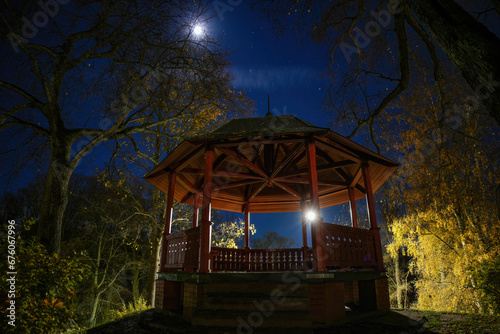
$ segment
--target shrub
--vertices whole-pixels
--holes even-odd
[[[15,256],[15,309],[15,327],[10,326],[6,329],[24,333],[52,333],[63,332],[69,329],[77,327],[77,319],[75,309],[71,304],[72,299],[78,290],[78,286],[85,278],[88,268],[76,258],[70,259],[61,258],[56,254],[48,254],[44,247],[34,239],[28,240],[22,240],[18,235],[16,239]],[[2,318],[6,320],[6,307],[11,300],[4,298],[0,313]],[[7,280],[3,276],[0,283],[0,291],[8,291]],[[6,270],[6,261],[2,261],[2,276],[11,270]],[[4,250],[7,245],[1,245]]]

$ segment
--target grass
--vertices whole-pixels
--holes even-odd
[[[423,326],[430,330],[441,333],[468,333],[481,334],[500,333],[500,316],[496,315],[476,314],[468,314],[464,313],[462,314],[444,313],[427,311],[423,311],[423,315],[429,320]]]
[[[351,317],[339,322],[334,326],[317,330],[313,333],[324,333],[333,334],[346,333],[353,334],[388,333],[402,333],[415,334],[419,333],[464,334],[487,334],[500,333],[500,316],[480,314],[454,313],[414,310],[393,310],[386,312],[371,312],[364,315]],[[145,333],[141,330],[146,329],[148,333],[168,332],[173,333],[204,333],[215,328],[192,327],[189,322],[179,315],[164,310],[152,309],[138,314],[134,312],[121,319],[107,323],[89,330],[89,333],[96,334],[120,333],[122,334]]]

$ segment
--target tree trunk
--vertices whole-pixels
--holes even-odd
[[[403,288],[403,283],[401,271],[401,252],[399,251],[398,250],[397,254],[394,259],[395,270],[396,292],[397,304],[399,309],[403,309],[403,301],[402,294],[404,287]]]
[[[433,38],[446,54],[478,96],[493,118],[500,124],[500,62],[500,39],[485,26],[475,19],[453,0],[406,0],[417,18],[427,29]]]
[[[148,304],[154,306],[155,292],[156,275],[158,268],[158,261],[160,242],[161,231],[158,225],[159,221],[155,220],[158,215],[154,215],[155,219],[151,235],[151,242],[149,263],[148,272],[147,295],[147,300]],[[159,189],[155,188],[153,190],[153,212],[162,212],[160,205],[160,193]],[[161,218],[162,216],[160,213],[159,215]]]
[[[57,145],[51,145],[51,153],[49,167],[45,184],[43,196],[40,211],[37,235],[39,240],[47,249],[49,253],[59,253],[61,245],[62,229],[63,216],[68,202],[68,186],[71,175],[73,171],[68,162],[69,154],[69,148],[54,147]]]

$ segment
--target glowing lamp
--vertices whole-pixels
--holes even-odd
[[[316,219],[317,215],[314,211],[311,210],[306,212],[306,219],[310,221],[314,221]]]

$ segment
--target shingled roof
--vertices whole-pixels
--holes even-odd
[[[206,134],[190,138],[187,140],[196,140],[226,138],[275,135],[282,134],[319,132],[322,131],[327,131],[330,129],[317,127],[292,115],[284,115],[276,116],[271,115],[262,117],[234,119],[209,134]]]

